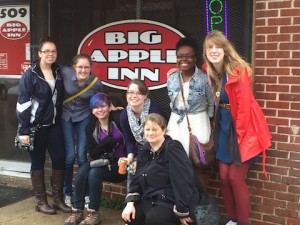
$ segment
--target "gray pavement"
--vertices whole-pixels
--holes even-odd
[[[16,203],[5,207],[0,208],[0,225],[58,225],[62,225],[68,216],[68,214],[64,213],[58,211],[58,213],[54,215],[46,215],[35,211],[34,206],[34,201],[36,200],[32,197]],[[121,216],[121,210],[116,210],[104,208],[105,209],[100,209],[101,225],[124,225],[124,223],[121,219],[120,214]],[[49,203],[51,200],[49,197]]]

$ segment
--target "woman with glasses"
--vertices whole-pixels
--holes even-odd
[[[66,212],[70,212],[71,208],[65,205],[63,199],[63,188],[65,164],[65,152],[62,128],[60,123],[64,90],[60,67],[56,62],[57,56],[57,50],[55,42],[49,37],[41,39],[38,54],[40,59],[32,64],[21,77],[16,111],[19,125],[18,128],[19,137],[23,144],[29,144],[30,140],[30,128],[39,127],[35,133],[34,146],[34,150],[29,152],[31,160],[31,179],[36,201],[35,209],[40,212],[46,214],[55,214],[57,209]],[[46,195],[44,176],[44,166],[46,159],[46,148],[51,158],[52,168],[51,182],[53,195],[53,207],[49,206]]]
[[[208,142],[211,133],[210,118],[213,118],[214,114],[214,101],[208,80],[207,75],[196,66],[196,56],[198,49],[197,44],[192,39],[186,38],[181,38],[176,45],[176,49],[177,65],[179,69],[169,76],[167,83],[168,94],[170,99],[171,114],[168,126],[168,133],[172,138],[181,142],[188,155],[189,143],[189,134],[187,120],[185,113],[185,109],[187,109],[189,119],[192,132],[198,139],[200,143],[204,144]]]
[[[80,167],[87,162],[87,156],[86,151],[87,139],[85,129],[91,120],[91,111],[89,108],[89,103],[91,96],[103,89],[101,81],[96,78],[96,82],[94,84],[95,75],[91,73],[92,64],[92,60],[90,56],[86,54],[78,54],[73,59],[73,67],[63,67],[62,69],[65,91],[65,99],[62,111],[62,124],[65,143],[66,157],[66,166],[64,186],[65,203],[70,206],[71,206],[73,172],[73,168],[76,157],[78,165]],[[71,97],[83,91],[85,92],[74,98]],[[88,196],[86,200],[88,203]]]
[[[128,164],[132,163],[135,155],[137,154],[142,145],[146,143],[144,136],[142,124],[144,123],[146,116],[150,113],[157,113],[161,115],[166,118],[165,114],[162,108],[157,104],[151,101],[148,97],[149,92],[147,87],[143,81],[138,79],[133,79],[129,84],[127,90],[126,97],[128,105],[125,109],[123,109],[120,116],[121,126],[126,142],[126,150],[128,154],[127,158]],[[128,189],[131,179],[131,175],[128,175],[127,184]]]

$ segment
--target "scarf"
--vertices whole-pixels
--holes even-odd
[[[140,124],[138,120],[139,119],[135,116],[134,112],[128,104],[127,107],[127,111],[128,119],[131,130],[131,131],[137,142],[143,145],[144,144],[147,142],[144,138],[143,135],[143,124],[147,115],[149,114],[149,110],[151,102],[149,98],[146,98],[144,104],[140,117]]]

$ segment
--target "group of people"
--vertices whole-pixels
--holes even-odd
[[[63,225],[92,225],[100,223],[99,211],[103,181],[119,183],[127,179],[127,188],[126,205],[121,216],[126,224],[153,225],[196,224],[192,209],[197,204],[199,197],[199,181],[188,155],[189,145],[187,115],[190,121],[192,132],[203,145],[208,142],[214,123],[214,135],[223,199],[229,221],[227,225],[248,225],[248,219],[250,202],[248,189],[245,180],[250,163],[258,161],[258,155],[266,150],[270,145],[271,136],[264,116],[253,95],[251,88],[252,72],[250,66],[238,55],[233,46],[220,31],[212,31],[206,36],[203,46],[203,55],[204,63],[201,69],[196,66],[197,44],[190,38],[181,38],[176,45],[177,68],[169,71],[167,86],[170,102],[171,114],[169,119],[162,108],[150,99],[148,88],[142,80],[134,79],[128,85],[126,95],[127,105],[120,110],[115,106],[121,106],[112,97],[104,93],[101,82],[91,73],[92,61],[89,55],[81,54],[75,56],[72,67],[62,66],[56,63],[57,51],[55,42],[49,38],[42,39],[39,48],[39,59],[23,75],[21,79],[17,104],[18,130],[22,142],[28,145],[30,129],[33,125],[40,127],[35,135],[34,151],[30,151],[31,163],[31,180],[36,199],[36,210],[48,214],[55,214],[57,209],[70,214]],[[52,164],[51,182],[53,195],[53,208],[48,204],[44,181],[44,167],[47,148]],[[238,153],[226,148],[227,137],[233,126],[238,143]],[[130,167],[127,174],[118,174],[118,167],[125,159]],[[72,192],[73,168],[76,157],[79,168],[75,178],[74,192]],[[83,212],[87,202],[87,214]]]

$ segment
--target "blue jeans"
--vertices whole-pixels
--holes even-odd
[[[126,179],[126,175],[122,175],[118,173],[118,167],[117,162],[111,163],[111,170],[109,170],[107,166],[97,167],[91,168],[89,161],[79,168],[79,169],[76,175],[75,180],[75,188],[73,200],[73,208],[83,210],[85,201],[84,200],[85,195],[87,187],[90,196],[90,200],[88,208],[98,211],[100,206],[100,202],[102,193],[102,189],[103,181],[106,181],[116,183],[120,183]]]
[[[65,178],[64,183],[64,194],[69,196],[73,195],[72,194],[73,167],[75,162],[76,155],[77,153],[77,158],[78,166],[80,167],[87,162],[87,156],[86,151],[87,139],[85,129],[91,120],[91,116],[89,116],[82,121],[76,122],[72,122],[71,119],[67,121],[62,120],[62,124],[65,144],[66,158]]]

